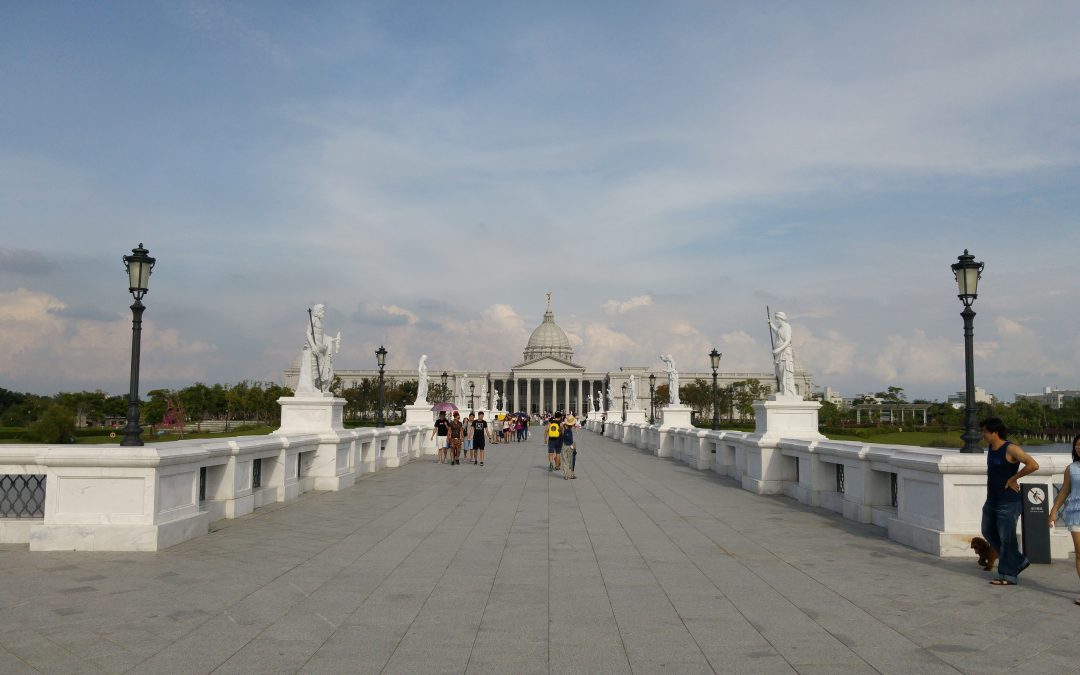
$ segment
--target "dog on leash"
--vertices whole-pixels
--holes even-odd
[[[997,553],[991,547],[986,540],[980,537],[973,537],[969,545],[976,553],[979,556],[978,563],[985,571],[991,571],[998,557]]]

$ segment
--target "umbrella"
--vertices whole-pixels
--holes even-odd
[[[437,412],[449,412],[458,410],[458,407],[452,402],[445,401],[437,403],[432,407],[432,411]]]

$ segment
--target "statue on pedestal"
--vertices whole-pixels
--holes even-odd
[[[428,370],[426,365],[427,355],[423,354],[419,362],[418,369],[418,382],[416,399],[414,405],[426,405],[428,402],[427,398],[429,385]]]
[[[317,304],[309,311],[309,322],[306,332],[305,344],[302,349],[299,377],[296,394],[329,393],[334,374],[333,363],[335,354],[339,352],[341,337],[340,331],[334,339],[326,336],[324,331],[323,322],[325,315],[325,305]]]
[[[637,387],[637,379],[634,374],[630,374],[629,379],[629,410],[637,410],[639,406]]]
[[[669,397],[669,404],[675,406],[681,405],[680,401],[679,384],[679,375],[674,363],[673,356],[669,354],[665,355],[661,354],[659,359],[666,364],[666,372],[668,377]]]
[[[489,405],[489,401],[487,384],[486,379],[482,384],[479,399],[479,404],[481,408]]]
[[[616,407],[616,400],[612,391],[611,387],[609,382],[607,389],[606,397],[608,402],[605,410],[614,410]]]
[[[794,372],[795,367],[792,345],[792,330],[784,312],[778,311],[768,320],[774,347],[772,351],[779,395],[795,397],[799,396],[796,390]]]
[[[595,412],[601,412],[603,408],[602,407],[602,396],[600,392],[595,392]]]

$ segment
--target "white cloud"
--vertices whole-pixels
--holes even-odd
[[[604,303],[603,308],[606,313],[611,314],[622,314],[638,308],[649,306],[653,304],[653,300],[650,294],[636,296],[626,301],[620,301],[612,299]]]
[[[49,381],[63,388],[98,388],[124,392],[130,363],[131,322],[127,317],[109,321],[66,318],[60,311],[67,306],[58,298],[42,293],[20,289],[12,292],[0,292],[0,371],[15,382]],[[186,338],[178,329],[160,326],[156,321],[144,318],[141,345],[141,382],[144,391],[163,382],[206,380],[214,375],[216,364],[216,348],[207,342]]]
[[[409,325],[414,325],[419,321],[419,317],[414,313],[408,310],[395,305],[383,305],[382,308],[388,315],[395,316],[404,317]]]

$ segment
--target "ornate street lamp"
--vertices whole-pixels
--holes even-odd
[[[975,316],[972,305],[977,296],[977,287],[984,264],[975,260],[966,248],[963,254],[958,257],[958,262],[951,265],[958,287],[958,297],[965,307],[961,314],[964,322],[966,379],[965,430],[963,434],[964,445],[960,452],[969,453],[982,453],[978,443],[980,436],[977,430],[973,354],[973,320]]]
[[[148,291],[148,281],[156,260],[148,255],[148,251],[140,242],[137,248],[132,249],[132,254],[123,256],[123,261],[129,277],[129,290],[135,301],[130,307],[133,314],[129,397],[126,426],[120,446],[142,446],[141,429],[139,425],[139,377],[142,315],[145,308],[141,300]]]
[[[475,408],[474,407],[474,396],[475,382],[471,381],[469,382],[470,398],[470,412],[474,412]]]
[[[379,380],[377,422],[377,427],[381,428],[385,426],[384,421],[385,394],[384,377],[384,370],[387,352],[383,345],[374,353],[376,353],[379,370]]]
[[[722,354],[713,348],[709,355],[711,361],[712,373],[713,414],[712,421],[712,430],[719,430],[720,421],[719,404],[717,379],[718,375],[718,369]]]
[[[655,424],[655,389],[656,377],[655,373],[650,373],[649,377],[648,377],[650,389],[650,424]]]
[[[622,391],[622,421],[625,422],[627,417],[627,394],[628,384],[624,382],[621,387]]]
[[[447,388],[448,374],[445,370],[441,375],[442,389],[442,400],[447,402],[448,398],[448,390]]]

